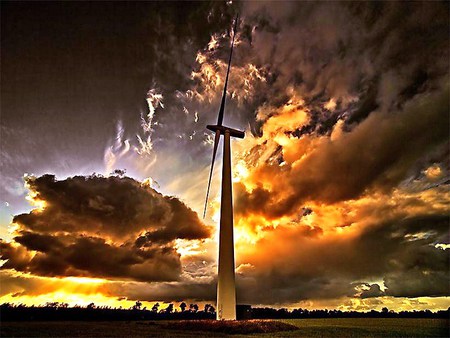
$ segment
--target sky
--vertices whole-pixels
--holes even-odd
[[[227,2],[1,2],[1,39],[0,200],[1,276],[0,302],[43,304],[50,301],[129,307],[139,300],[146,305],[181,301],[215,304],[221,161],[217,159],[206,217],[202,218],[213,140],[205,125],[215,123],[222,93],[235,14],[240,15],[231,69],[224,123],[245,132],[245,139],[232,140],[232,152],[237,298],[238,303],[256,306],[367,311],[384,307],[395,310],[447,309],[450,305],[449,172],[449,3],[442,2]]]

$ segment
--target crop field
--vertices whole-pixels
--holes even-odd
[[[449,321],[444,319],[386,319],[358,318],[356,319],[310,319],[276,320],[281,328],[285,323],[293,326],[290,331],[283,331],[264,333],[254,333],[242,334],[253,330],[247,330],[247,326],[244,321],[243,329],[236,330],[233,325],[229,326],[216,326],[214,321],[209,321],[208,325],[200,326],[184,325],[178,321],[127,321],[105,322],[1,322],[0,337],[134,337],[230,337],[362,337],[449,337]],[[257,325],[264,326],[264,321],[256,321]]]

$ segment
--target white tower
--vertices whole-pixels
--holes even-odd
[[[233,235],[233,214],[232,191],[231,168],[231,160],[230,137],[244,138],[244,132],[233,129],[222,125],[223,119],[227,86],[235,37],[238,19],[236,17],[227,72],[221,104],[219,112],[217,125],[207,125],[208,129],[215,132],[215,137],[212,161],[210,172],[204,211],[205,216],[210,186],[214,163],[218,145],[220,139],[220,135],[224,135],[224,147],[223,156],[222,179],[221,204],[219,246],[218,273],[217,298],[217,320],[236,320],[236,301],[235,278],[234,244]]]

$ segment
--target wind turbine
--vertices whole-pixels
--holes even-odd
[[[219,247],[218,274],[217,297],[217,320],[236,320],[236,301],[235,278],[234,246],[233,235],[233,211],[232,196],[231,163],[230,137],[244,138],[244,132],[223,125],[223,120],[227,87],[236,32],[238,20],[238,15],[235,20],[233,35],[227,71],[220,108],[216,125],[207,125],[207,128],[215,133],[213,153],[206,196],[203,218],[205,218],[208,199],[216,154],[220,139],[220,135],[224,135],[224,143],[222,173],[221,207],[220,220]]]

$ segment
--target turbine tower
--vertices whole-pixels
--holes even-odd
[[[221,204],[220,223],[219,246],[218,273],[217,298],[217,320],[236,320],[236,301],[235,278],[234,244],[233,237],[233,215],[232,192],[231,167],[230,137],[244,138],[244,132],[222,125],[223,120],[227,87],[235,38],[238,19],[236,16],[228,65],[220,108],[216,125],[207,125],[207,128],[215,133],[213,153],[206,196],[203,218],[205,217],[213,169],[220,136],[224,134],[224,144],[222,174]]]

